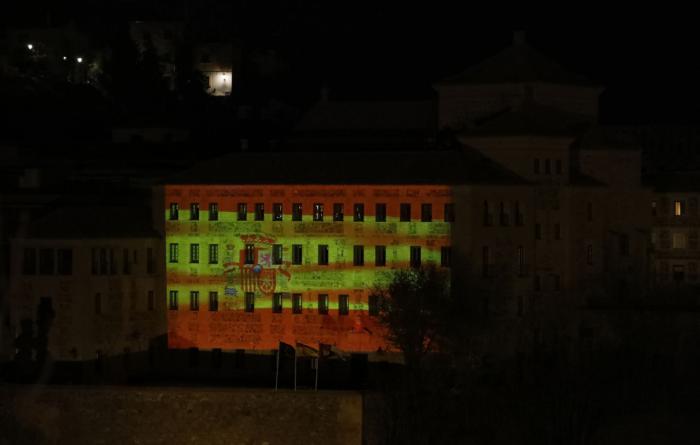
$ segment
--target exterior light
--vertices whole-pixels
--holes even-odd
[[[67,56],[63,56],[62,58],[64,61],[67,60]]]
[[[31,44],[27,44],[27,46],[28,50],[32,50],[33,48],[33,44],[29,43]]]
[[[76,60],[78,63],[82,63],[83,62],[83,58],[81,57],[77,57]]]

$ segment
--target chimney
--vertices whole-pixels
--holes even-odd
[[[526,43],[526,34],[524,30],[515,30],[513,33],[513,44],[514,46],[518,46],[522,45]]]

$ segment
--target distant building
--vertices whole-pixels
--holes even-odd
[[[231,94],[234,81],[234,75],[238,75],[234,68],[238,68],[240,59],[240,52],[230,43],[208,43],[195,46],[193,56],[194,64],[194,68],[201,73],[205,78],[208,93],[214,96],[226,96]]]

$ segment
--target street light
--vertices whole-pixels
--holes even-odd
[[[33,44],[30,43],[28,44],[27,45],[28,50],[31,50],[29,51],[33,50]]]
[[[76,59],[78,63],[82,63],[83,62],[83,58],[81,57],[77,57]]]
[[[67,56],[63,56],[62,58],[64,61],[67,60]]]

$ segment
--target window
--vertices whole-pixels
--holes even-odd
[[[199,263],[199,244],[191,244],[190,247],[190,263]]]
[[[37,268],[37,254],[35,248],[24,248],[23,265],[23,274],[27,275],[31,275],[36,274]],[[92,248],[93,256],[93,266],[92,268],[93,274],[97,274],[96,249]]]
[[[237,210],[237,220],[240,221],[246,221],[247,219],[247,204],[245,203],[238,203]]]
[[[372,294],[374,295],[369,295],[368,300],[368,314],[371,316],[375,316],[379,315],[379,297],[380,296]]]
[[[218,292],[216,291],[210,291],[209,294],[209,311],[213,312],[218,311]]]
[[[400,221],[403,222],[410,222],[411,218],[411,207],[410,203],[401,203],[400,206]]]
[[[273,221],[282,221],[283,219],[283,204],[281,203],[273,203]]]
[[[451,267],[451,247],[449,246],[444,246],[442,247],[441,248],[441,266],[444,267]]]
[[[593,220],[593,206],[592,202],[588,202],[587,205],[587,220],[588,222],[592,222]]]
[[[107,250],[106,248],[101,248],[99,254],[99,262],[100,274],[105,276],[108,272]]]
[[[209,264],[217,264],[218,262],[218,244],[210,244],[209,247]]]
[[[556,174],[561,175],[562,173],[562,161],[559,159],[557,159],[556,162]]]
[[[540,275],[535,275],[534,277],[534,281],[533,285],[534,291],[541,291],[541,280]]]
[[[54,274],[55,265],[54,262],[54,250],[47,248],[43,248],[39,250],[39,273],[42,275],[49,275]]]
[[[178,291],[176,290],[171,290],[169,293],[169,309],[172,310],[177,310],[178,308]]]
[[[386,222],[386,204],[384,203],[377,203],[375,206],[375,222]]]
[[[275,244],[271,247],[273,247],[272,252],[272,264],[277,265],[281,265],[283,261],[283,254],[282,245],[280,244]]]
[[[92,248],[91,251],[91,270],[93,275],[97,275],[99,272],[99,250],[96,248]],[[26,248],[25,250],[25,262],[26,260]]]
[[[147,272],[148,274],[152,274],[154,273],[155,265],[154,261],[153,248],[149,247],[148,249],[147,247]]]
[[[199,309],[199,291],[191,291],[190,294],[190,310],[193,311],[198,311]]]
[[[319,294],[318,297],[318,313],[323,315],[327,315],[328,313],[328,295],[326,294]]]
[[[516,217],[515,224],[518,226],[523,226],[524,224],[524,216],[521,211],[520,206],[518,201],[516,201],[515,204],[515,219]]]
[[[209,209],[208,216],[210,221],[216,221],[218,220],[218,216],[219,210],[218,203],[210,203],[209,205]]]
[[[560,223],[555,223],[554,226],[554,239],[556,240],[560,240],[561,238],[561,227]]]
[[[302,204],[300,203],[293,203],[292,208],[292,220],[295,221],[302,221]]]
[[[423,203],[421,206],[421,221],[424,222],[431,222],[432,220],[432,205],[429,203]]]
[[[324,205],[321,203],[314,203],[313,206],[313,221],[323,221],[324,211]]]
[[[651,206],[651,212],[652,216],[657,216],[657,203],[656,201],[652,201]]]
[[[197,203],[191,203],[190,208],[190,220],[199,220],[199,204]]]
[[[489,273],[489,271],[490,251],[488,246],[483,246],[482,251],[482,273],[483,277],[488,277]]]
[[[550,159],[546,159],[544,168],[545,170],[545,174],[551,174],[551,164]]]
[[[525,268],[524,251],[524,247],[522,246],[518,246],[517,250],[518,272],[520,276],[524,276],[525,274]]]
[[[344,217],[344,205],[341,203],[334,203],[333,208],[333,220],[336,221],[343,221]]]
[[[127,275],[131,273],[131,268],[129,250],[128,248],[124,248],[123,251],[123,259],[122,263],[123,269],[123,275]]]
[[[302,245],[298,244],[294,244],[293,246],[292,244],[292,264],[297,265],[301,265],[303,260],[303,254]]]
[[[170,206],[170,214],[169,219],[172,220],[178,220],[179,218],[179,207],[178,203],[171,203]]]
[[[447,222],[454,222],[455,220],[454,204],[452,203],[446,203],[444,206],[444,221]]]
[[[264,203],[256,203],[255,206],[255,221],[263,221],[264,219]]]
[[[354,221],[359,222],[364,221],[364,204],[359,203],[355,203],[354,206]]]
[[[245,264],[254,264],[255,258],[255,251],[254,244],[246,244],[245,247]]]
[[[587,263],[588,265],[592,265],[593,263],[593,245],[589,244],[587,246]]]
[[[687,247],[687,243],[686,234],[684,233],[673,233],[672,236],[672,248],[677,249],[684,249]]]
[[[58,275],[69,275],[73,274],[73,249],[57,249],[56,252],[56,258],[58,265]],[[126,250],[127,254],[130,251]]]
[[[421,247],[419,246],[411,246],[410,249],[410,266],[413,268],[419,268],[421,265]]]
[[[102,300],[101,295],[100,293],[96,293],[94,299],[94,306],[95,314],[99,315],[102,314]]]
[[[629,256],[629,239],[628,235],[622,233],[619,237],[619,247],[621,256]]]
[[[272,310],[273,313],[282,313],[283,304],[282,301],[282,293],[274,293],[273,295]]]
[[[501,226],[509,226],[510,224],[510,220],[506,205],[504,202],[500,202],[500,214],[499,212],[500,222]]]
[[[111,248],[110,247],[109,251],[110,274],[114,276],[117,272],[117,266],[115,254],[115,249]]]
[[[153,290],[149,290],[147,296],[147,307],[148,311],[153,311],[155,308],[155,303],[154,292]]]
[[[245,312],[254,312],[255,300],[255,296],[253,292],[246,292],[245,295]]]
[[[541,240],[542,238],[542,228],[540,223],[536,223],[534,227],[535,229],[535,239],[537,240]]]
[[[179,245],[176,243],[170,243],[169,246],[169,262],[172,263],[176,263],[178,262],[179,250]]]
[[[534,173],[536,174],[540,174],[540,160],[536,158],[535,160],[534,158]]]
[[[484,226],[490,226],[493,224],[493,220],[488,202],[489,201],[484,201],[483,206],[483,210]]]
[[[381,267],[386,265],[386,247],[382,245],[377,245],[379,246],[375,246],[375,266],[380,267]]]
[[[685,216],[686,214],[686,206],[685,201],[681,200],[675,200],[674,203],[674,216]]]
[[[344,294],[340,294],[342,295],[339,295],[338,307],[339,315],[341,316],[348,315],[349,313],[349,296]]]
[[[353,248],[353,265],[356,266],[360,266],[364,265],[364,246],[360,245],[355,245]]]
[[[293,314],[301,314],[302,312],[302,294],[298,293],[296,293],[292,295],[292,310]]]
[[[328,250],[328,245],[319,245],[318,248],[318,264],[321,265],[328,265],[328,257],[329,259]]]

